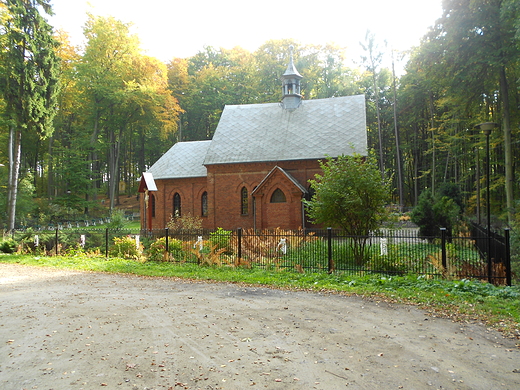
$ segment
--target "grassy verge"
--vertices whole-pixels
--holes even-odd
[[[467,280],[458,281],[432,280],[417,275],[397,276],[367,275],[357,276],[321,273],[302,273],[286,270],[282,271],[259,268],[213,267],[203,267],[193,264],[178,264],[162,262],[148,262],[142,263],[126,259],[78,256],[70,257],[41,257],[30,255],[0,255],[0,262],[88,271],[132,274],[153,277],[175,277],[189,279],[239,283],[297,290],[323,291],[358,295],[384,301],[417,305],[436,316],[448,317],[458,321],[482,322],[502,332],[507,336],[520,339],[520,287],[496,287],[487,283]]]

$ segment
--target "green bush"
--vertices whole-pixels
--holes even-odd
[[[45,252],[46,248],[46,239],[49,238],[51,242],[51,247],[53,247],[55,242],[54,238],[54,234],[38,234],[39,247],[37,248],[35,244],[35,232],[30,228],[29,228],[22,232],[16,232],[13,238],[17,243],[19,252],[24,254],[26,253]]]
[[[154,261],[160,261],[165,259],[166,245],[166,238],[162,237],[154,241],[150,246],[147,252],[148,259]],[[169,255],[168,259],[179,260],[182,255],[183,250],[182,245],[182,241],[174,238],[168,238],[168,249]]]
[[[287,253],[279,257],[280,259],[279,266],[288,268],[299,267],[310,269],[323,269],[327,267],[327,243],[321,240],[314,240],[310,242],[302,242],[299,246],[295,247],[291,245],[287,245]],[[276,253],[280,255],[280,252]]]
[[[55,251],[56,239],[55,232],[37,232],[31,229],[27,229],[26,231],[16,236],[16,238],[20,245],[20,251],[23,253],[35,253]],[[58,243],[60,252],[66,252],[70,250],[78,250],[80,247],[80,234],[71,234],[68,232],[60,231],[58,234]],[[38,246],[36,246],[36,235],[38,238]]]
[[[105,236],[103,233],[91,232],[86,232],[85,235],[85,245],[83,249],[88,251],[89,250],[101,250],[105,245]]]
[[[446,228],[448,237],[451,237],[453,229],[456,227],[460,213],[460,209],[455,201],[447,196],[434,196],[430,190],[425,190],[420,196],[417,204],[411,212],[411,220],[419,226],[421,236],[430,237],[440,237],[440,228]]]
[[[8,239],[0,242],[0,252],[7,253],[13,253],[15,252],[17,247],[17,243],[12,239]]]
[[[110,247],[109,252],[110,257],[117,257],[136,260],[142,260],[142,247],[141,245],[137,248],[135,239],[126,236],[124,237],[113,237],[114,244]]]
[[[389,255],[377,256],[372,257],[366,264],[365,266],[367,270],[374,271],[391,274],[398,274],[402,275],[408,272],[410,272],[409,265],[405,260],[398,256],[395,256],[390,253]]]
[[[179,217],[172,216],[170,220],[167,224],[167,228],[168,227],[172,233],[176,233],[184,231],[194,231],[202,229],[202,218],[197,216],[193,216],[189,213]]]
[[[303,242],[297,247],[289,245],[287,253],[283,258],[282,266],[294,266],[299,265],[305,268],[316,269],[328,269],[328,242],[323,239],[312,239],[308,242]],[[334,240],[332,244],[334,266],[337,268],[349,268],[356,269],[360,267],[355,264],[353,251],[349,240]]]
[[[210,233],[209,241],[210,245],[216,249],[225,249],[225,254],[228,254],[232,252],[231,244],[232,231],[228,230],[225,230],[219,226],[216,231]]]
[[[110,222],[107,225],[108,228],[113,229],[120,229],[124,227],[126,221],[125,219],[125,215],[123,210],[114,209],[111,214],[110,218]]]

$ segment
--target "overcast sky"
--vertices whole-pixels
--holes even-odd
[[[252,52],[269,39],[292,38],[303,44],[324,44],[332,42],[346,49],[347,56],[358,62],[361,51],[359,42],[363,41],[367,30],[371,30],[380,42],[384,40],[396,50],[406,50],[418,45],[421,38],[442,14],[441,0],[306,0],[294,1],[264,0],[260,1],[234,0],[146,0],[50,0],[55,14],[49,21],[55,28],[63,29],[70,34],[72,43],[76,45],[83,43],[82,29],[88,13],[101,16],[112,16],[121,21],[134,24],[133,31],[140,37],[141,45],[145,53],[166,62],[176,57],[187,58],[202,50],[206,45],[230,49],[238,45]]]

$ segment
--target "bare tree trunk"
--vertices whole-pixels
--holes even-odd
[[[429,95],[430,113],[431,117],[431,121],[432,143],[432,161],[431,170],[432,168],[431,175],[431,190],[433,195],[435,195],[436,185],[435,187],[436,181],[436,164],[435,133],[435,129],[434,108],[434,104],[432,92],[430,90]]]
[[[10,231],[13,227],[11,222],[14,221],[14,217],[12,216],[13,196],[13,192],[12,181],[14,169],[14,126],[10,126],[9,130],[8,149],[8,154],[9,166],[8,177],[7,200],[7,230]]]
[[[413,204],[415,207],[418,203],[419,191],[419,156],[418,143],[417,141],[419,137],[418,134],[417,124],[414,124],[414,146],[412,151],[413,159],[413,185],[414,191],[413,200]]]
[[[92,188],[91,186],[93,200],[97,200],[97,193],[100,186],[100,170],[98,158],[98,153],[96,149],[96,144],[98,141],[98,135],[100,130],[99,123],[99,119],[100,115],[98,111],[94,121],[93,132],[91,135],[90,141],[90,145],[91,149],[89,155],[91,167],[91,178]],[[87,193],[87,200],[89,200],[89,196]]]
[[[15,229],[16,213],[16,207],[19,175],[21,155],[21,130],[16,130],[14,126],[11,125],[9,135],[9,144],[8,148],[9,162],[9,175],[8,182],[7,205],[7,230],[11,231]]]
[[[379,102],[379,94],[377,81],[377,77],[374,70],[373,77],[373,85],[375,94],[376,106],[376,112],[378,131],[379,150],[380,160],[380,168],[383,181],[385,177],[385,168],[383,148],[383,144],[380,113]]]
[[[363,60],[369,62],[368,70],[372,73],[372,80],[373,84],[376,113],[378,130],[379,152],[381,176],[384,181],[385,177],[385,167],[383,145],[383,139],[381,125],[381,120],[379,102],[379,94],[377,78],[377,67],[380,66],[382,53],[376,53],[374,52],[376,48],[374,35],[367,31],[365,38],[366,45],[361,43],[362,48],[368,53],[368,57]]]
[[[48,142],[48,168],[47,191],[47,195],[49,199],[52,199],[54,196],[53,190],[54,186],[54,169],[53,148],[53,144],[54,136],[50,136]]]
[[[504,139],[505,165],[505,183],[506,201],[508,221],[510,223],[512,222],[514,205],[513,192],[513,171],[511,138],[510,117],[509,89],[507,79],[505,66],[502,66],[500,70],[500,83],[502,99],[502,111]]]
[[[397,105],[395,68],[394,63],[393,50],[392,53],[392,65],[393,87],[393,107],[394,125],[396,148],[396,154],[398,177],[399,203],[399,211],[403,213],[404,203],[404,196],[403,185],[402,172],[401,161],[400,140],[398,127],[397,122]]]

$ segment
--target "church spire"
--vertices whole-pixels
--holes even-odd
[[[293,47],[291,44],[290,48],[290,60],[286,70],[282,76],[282,85],[283,93],[282,104],[285,109],[292,110],[298,108],[301,103],[302,97],[300,93],[300,80],[304,77],[299,74],[296,68],[293,61]]]

